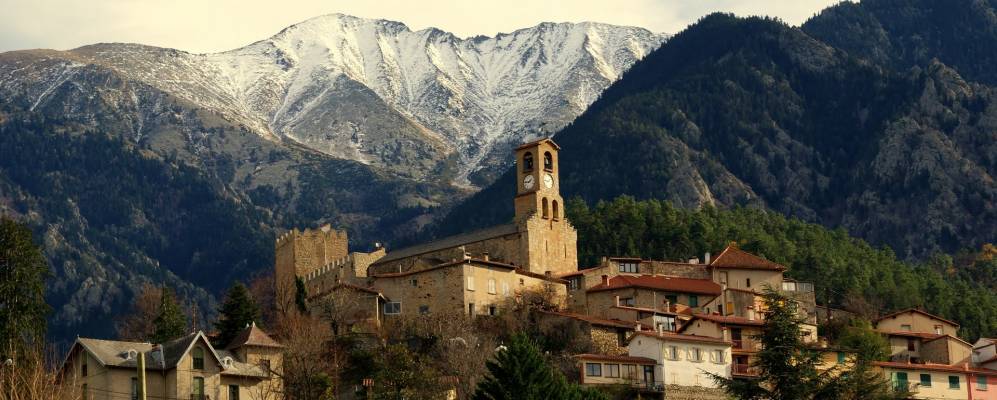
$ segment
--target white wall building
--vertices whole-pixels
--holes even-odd
[[[729,378],[731,374],[731,343],[722,339],[709,337],[661,332],[650,332],[644,331],[633,335],[628,344],[628,354],[633,357],[646,357],[656,361],[654,375],[659,384],[713,388],[718,387],[709,374],[714,374]]]

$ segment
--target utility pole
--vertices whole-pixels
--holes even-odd
[[[144,352],[138,352],[137,364],[138,386],[138,400],[147,400],[146,391],[146,376],[145,359]]]

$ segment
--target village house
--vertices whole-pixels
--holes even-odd
[[[661,331],[642,331],[636,333],[628,342],[628,354],[633,357],[645,357],[654,360],[653,373],[648,374],[648,379],[653,377],[656,386],[667,392],[694,392],[697,399],[726,398],[713,379],[712,374],[727,378],[731,377],[731,344],[729,340],[695,335],[679,334]],[[680,398],[669,394],[668,398]]]
[[[141,358],[145,363],[145,392],[149,399],[234,400],[281,399],[282,346],[253,324],[240,333],[232,342],[223,348],[214,348],[202,331],[168,342],[159,344],[78,338],[69,351],[60,369],[61,382],[79,385],[84,400],[109,400],[125,398],[137,399],[142,388],[138,366]]]

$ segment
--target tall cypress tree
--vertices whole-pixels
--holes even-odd
[[[225,300],[219,310],[219,320],[214,325],[219,331],[216,340],[218,346],[226,346],[247,326],[259,319],[260,313],[259,307],[252,298],[247,288],[241,283],[236,282],[228,292]]]
[[[477,400],[533,400],[550,399],[573,400],[597,400],[606,398],[599,392],[580,388],[567,382],[561,373],[551,368],[545,361],[536,345],[524,333],[518,333],[512,337],[507,347],[497,353],[494,360],[490,360],[486,365],[489,373],[478,385],[473,398]]]
[[[163,343],[181,337],[186,333],[187,327],[186,318],[182,312],[174,294],[170,288],[164,287],[162,290],[159,312],[154,321],[154,334],[150,339],[152,343]]]
[[[43,341],[46,330],[46,316],[50,310],[44,299],[44,281],[50,274],[49,266],[40,249],[33,243],[31,231],[26,227],[6,218],[0,218],[0,356],[6,355],[12,357],[22,351],[25,347],[39,344]]]

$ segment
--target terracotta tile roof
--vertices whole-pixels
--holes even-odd
[[[519,275],[528,276],[533,278],[545,280],[550,282],[557,283],[566,284],[567,282],[566,280],[553,277],[542,274],[536,273],[522,269],[516,267],[515,273]]]
[[[593,292],[626,288],[638,288],[674,292],[699,294],[715,296],[719,296],[722,292],[721,286],[713,281],[704,279],[695,279],[655,275],[644,275],[638,276],[622,275],[618,275],[609,279],[608,283],[599,283],[586,291]]]
[[[756,295],[761,295],[761,293],[757,291],[749,289],[733,288],[729,287],[724,290],[745,293]]]
[[[991,338],[982,338],[978,339],[985,342],[979,346],[975,346],[974,349],[976,349],[990,346],[995,345],[997,345],[997,339]]]
[[[241,331],[226,347],[227,350],[248,346],[269,347],[280,348],[284,347],[256,326],[255,322],[253,322]]]
[[[980,375],[997,376],[997,370],[984,369],[969,367],[969,364],[953,365],[937,364],[927,363],[923,364],[899,362],[874,362],[871,364],[883,368],[891,368],[913,370],[923,370],[947,372],[953,372],[970,373]]]
[[[698,313],[693,315],[693,319],[699,319],[730,325],[759,326],[764,325],[764,321],[759,319],[752,320],[744,317],[730,316],[724,316],[713,314],[704,314]]]
[[[555,275],[556,278],[560,278],[563,279],[576,276],[584,275],[585,271],[579,270],[580,271],[576,271],[565,273]]]
[[[514,234],[518,232],[518,227],[514,224],[505,224],[470,232],[447,237],[433,241],[408,247],[393,251],[388,251],[386,255],[371,265],[379,265],[388,262],[446,249],[459,247],[466,244],[478,242],[489,239]]]
[[[665,340],[666,340],[701,343],[706,343],[730,346],[732,342],[719,338],[697,335],[665,332],[645,331],[641,331],[639,332],[635,332],[635,336],[639,335]]]
[[[758,269],[761,270],[786,271],[786,267],[742,250],[733,245],[729,245],[709,265],[716,268]]]
[[[652,359],[644,357],[620,356],[597,354],[578,354],[573,357],[577,358],[581,360],[602,361],[625,363],[630,363],[644,365],[655,365],[656,361]]]
[[[958,328],[960,325],[955,322],[927,312],[916,308],[909,308],[885,315],[875,319],[873,321],[874,324],[879,322],[888,318],[893,318],[906,313],[917,313],[939,321],[947,323],[952,325]]]
[[[524,143],[518,146],[517,146],[515,150],[519,150],[528,147],[544,142],[549,142],[555,149],[560,150],[560,146],[555,143],[550,137],[545,137],[530,142]]]
[[[314,299],[323,297],[339,289],[349,289],[367,293],[382,297],[384,296],[375,289],[367,287],[363,287],[346,283],[340,283],[330,288],[315,294],[309,295],[309,299]]]
[[[378,278],[384,278],[401,277],[418,274],[435,270],[445,268],[467,264],[481,264],[510,269],[517,269],[514,265],[494,261],[471,258],[442,263],[431,267],[407,271],[392,273],[382,273],[370,275],[371,277]]]
[[[540,313],[565,317],[590,323],[594,325],[607,326],[634,330],[637,322],[631,323],[625,321],[605,319],[588,315],[566,312],[562,312],[538,310]]]

